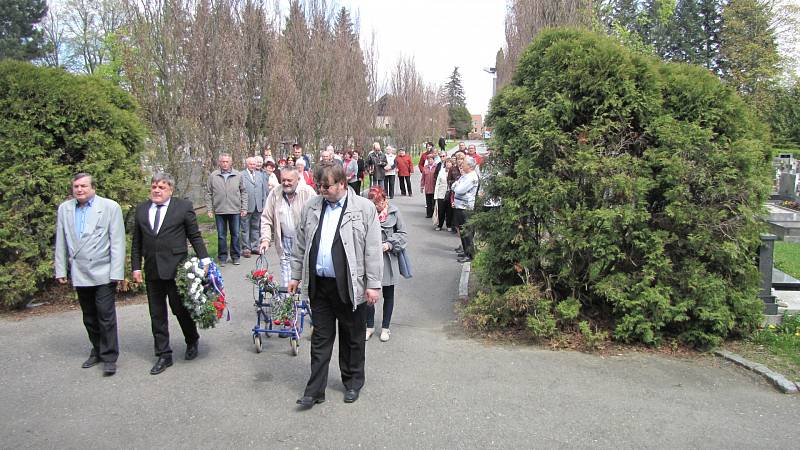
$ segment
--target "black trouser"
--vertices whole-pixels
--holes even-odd
[[[147,280],[146,284],[152,332],[154,338],[155,356],[171,356],[172,352],[169,340],[167,303],[168,298],[170,308],[178,321],[187,344],[195,343],[199,338],[196,325],[183,303],[178,292],[175,280]]]
[[[412,194],[412,190],[411,185],[410,176],[399,176],[399,183],[401,194],[411,196]]]
[[[339,296],[336,279],[316,277],[314,297],[310,302],[314,325],[311,338],[311,373],[303,396],[322,396],[326,390],[330,360],[336,335],[338,322],[339,348],[339,363],[342,381],[347,390],[352,389],[359,390],[363,387],[365,379],[365,356],[366,304],[362,303],[353,311],[352,303],[348,300],[344,301]]]
[[[452,223],[453,214],[449,197],[444,199],[437,199],[438,221],[438,227],[442,227],[446,223],[447,228],[451,228],[453,226]]]
[[[435,194],[431,193],[430,194],[426,193],[425,195],[426,203],[426,218],[430,218],[433,216],[434,204],[434,195]]]
[[[464,225],[472,214],[472,210],[457,209],[453,210],[454,223],[456,226],[460,238],[463,251],[466,256],[472,259],[474,252],[473,243],[474,231],[471,227]]]
[[[394,303],[394,285],[387,286],[382,286],[383,306],[382,328],[387,330],[390,326]],[[374,328],[375,305],[367,305],[367,328]]]
[[[75,287],[83,315],[83,322],[92,345],[91,355],[99,357],[103,362],[116,362],[119,354],[118,339],[115,306],[116,281],[103,285],[83,287]]]
[[[386,177],[384,181],[387,195],[390,199],[394,197],[395,177],[395,175],[386,175]]]
[[[357,195],[361,195],[361,180],[357,180],[349,183],[349,186],[354,190]]]

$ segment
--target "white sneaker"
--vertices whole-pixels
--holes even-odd
[[[385,342],[387,342],[390,338],[390,330],[388,329],[382,329],[380,336],[380,341]]]
[[[371,338],[375,331],[375,328],[367,328],[366,331],[366,335],[365,340],[369,340]]]

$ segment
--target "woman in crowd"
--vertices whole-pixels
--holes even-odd
[[[390,325],[394,304],[394,288],[400,273],[398,258],[398,254],[405,249],[407,241],[407,234],[405,225],[397,207],[389,204],[386,194],[380,186],[374,186],[369,191],[367,196],[373,203],[377,210],[382,233],[383,266],[384,268],[382,281],[383,313],[380,341],[385,342],[390,339]],[[367,309],[367,319],[366,340],[369,340],[375,331],[375,305],[369,305]]]
[[[313,179],[313,175],[306,167],[306,161],[302,158],[300,158],[295,161],[295,166],[301,176],[300,178],[308,185],[313,189],[316,190],[316,187]]]
[[[345,153],[344,161],[343,164],[348,185],[353,189],[356,194],[360,195],[360,187],[361,183],[358,179],[358,164],[357,155],[349,148]]]
[[[264,163],[263,168],[264,172],[268,179],[268,184],[270,192],[274,187],[280,186],[280,182],[278,181],[278,177],[275,172],[276,170],[276,166],[275,161],[269,160]]]
[[[386,146],[386,152],[385,179],[386,191],[389,199],[393,199],[394,193],[394,189],[396,174],[397,174],[395,149],[391,146]]]
[[[433,214],[434,204],[434,195],[436,180],[438,173],[437,168],[439,167],[435,162],[434,154],[430,153],[426,156],[426,160],[422,170],[422,174],[420,186],[420,190],[424,193],[426,201],[426,218],[431,218]]]
[[[398,150],[398,155],[396,158],[397,173],[399,178],[399,182],[401,195],[405,195],[412,196],[412,191],[410,177],[413,172],[413,168],[414,166],[411,158],[402,148]]]
[[[440,170],[436,180],[434,195],[436,203],[436,208],[438,213],[436,231],[440,231],[445,223],[448,229],[452,229],[452,212],[450,202],[450,187],[453,182],[449,182],[449,173],[452,169],[454,165],[454,161],[450,158],[445,160],[445,166]]]
[[[456,229],[453,223],[453,199],[452,186],[455,181],[459,179],[461,175],[460,164],[465,159],[465,154],[462,152],[456,152],[453,158],[449,158],[452,162],[452,167],[448,170],[447,177],[447,191],[446,195],[448,211],[447,224],[448,222],[447,229],[452,233],[456,233]]]

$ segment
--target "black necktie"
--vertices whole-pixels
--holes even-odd
[[[158,232],[158,230],[160,222],[160,215],[161,215],[160,211],[161,209],[164,205],[162,204],[158,204],[160,205],[156,205],[157,208],[154,220],[153,229],[153,231],[156,235]]]

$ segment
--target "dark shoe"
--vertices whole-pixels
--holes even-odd
[[[242,256],[246,258],[250,258],[251,256],[251,251],[249,250],[244,250]]]
[[[239,259],[233,259],[233,265],[240,265],[240,263]]]
[[[463,256],[456,259],[460,263],[471,262],[472,260],[472,258],[467,256]]]
[[[89,368],[101,362],[100,358],[98,356],[90,355],[90,357],[84,362],[83,362],[81,367],[85,369],[85,368]]]
[[[433,229],[436,231],[441,231],[442,228],[439,226],[437,226]]]
[[[156,375],[161,373],[165,371],[167,367],[171,367],[173,363],[171,355],[168,357],[160,357],[152,368],[150,372],[151,375]]]
[[[303,396],[295,402],[303,408],[307,408],[309,409],[316,404],[325,403],[325,398],[324,394],[316,397],[310,396]]]
[[[116,363],[114,362],[104,362],[103,365],[103,372],[105,376],[111,376],[115,374],[116,372]]]
[[[457,257],[460,258],[467,256],[464,254],[466,253],[461,252],[457,252]]]
[[[195,359],[198,355],[198,342],[192,342],[194,343],[187,344],[187,346],[185,354],[185,360],[191,360]]]
[[[463,251],[463,247],[461,246],[458,247],[453,250],[458,253],[464,252]]]
[[[448,228],[448,230],[449,232],[454,234],[458,232],[457,231],[456,229],[451,227],[452,228]]]
[[[345,392],[344,401],[346,403],[352,403],[358,400],[360,391],[355,389],[349,389]]]

